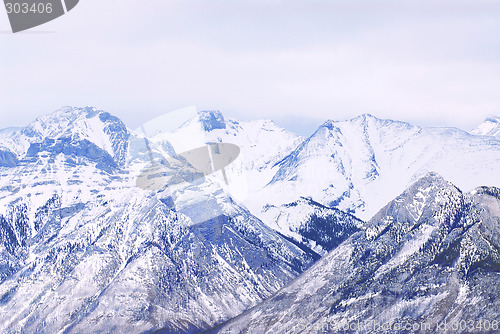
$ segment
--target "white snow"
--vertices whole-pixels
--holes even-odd
[[[492,136],[497,138],[500,139],[500,116],[496,116],[488,118],[485,121],[473,130],[470,132],[475,135],[488,136]]]

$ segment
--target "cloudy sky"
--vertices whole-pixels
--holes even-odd
[[[0,128],[26,124],[37,116],[48,113],[65,105],[83,106],[90,105],[109,111],[123,119],[131,129],[154,117],[187,105],[195,105],[200,109],[220,109],[226,116],[244,119],[270,118],[293,130],[307,134],[327,119],[347,119],[363,113],[370,113],[378,117],[402,120],[425,126],[454,126],[469,130],[489,115],[500,114],[500,1],[489,0],[349,1],[291,0],[241,1],[139,0],[80,0],[79,5],[63,17],[24,33],[11,34],[6,12],[0,10]]]

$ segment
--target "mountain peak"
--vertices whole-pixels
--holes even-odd
[[[500,116],[491,116],[485,119],[487,120],[484,121],[487,121],[495,123],[500,123]]]
[[[92,118],[104,112],[103,110],[98,110],[97,108],[89,106],[83,107],[64,106],[57,110],[53,112],[39,117],[34,120],[30,125],[30,127],[36,127],[41,124],[56,122],[62,123],[63,122],[73,122],[78,119],[87,118],[87,119]]]
[[[440,191],[447,190],[454,192],[461,192],[454,184],[450,182],[445,179],[439,174],[435,172],[431,171],[426,174],[411,185],[408,188],[401,196],[412,198],[418,193],[425,193],[427,194],[436,193]]]
[[[39,147],[47,146],[43,143],[51,143],[56,141],[60,143],[73,144],[91,143],[109,154],[115,161],[119,165],[123,165],[125,161],[126,150],[129,134],[128,130],[122,121],[109,113],[94,107],[77,107],[65,106],[54,112],[37,118],[27,126],[11,133],[7,136],[0,138],[0,146],[10,147],[20,160],[29,152],[32,156]]]
[[[40,132],[41,135],[47,135],[49,131],[51,136],[61,135],[63,132],[67,132],[79,126],[81,121],[98,117],[101,122],[113,121],[114,122],[122,122],[118,118],[113,116],[109,113],[91,106],[83,107],[65,106],[51,113],[36,118],[28,127],[32,130]]]
[[[437,173],[433,172],[429,172],[411,185],[401,194],[397,198],[390,202],[383,208],[371,219],[367,229],[367,233],[370,238],[377,237],[386,232],[389,225],[393,229],[410,229],[424,222],[430,225],[439,226],[454,226],[459,223],[459,213],[463,196],[462,192],[457,187]],[[392,226],[394,221],[398,221],[397,225]]]
[[[406,122],[398,121],[387,119],[382,119],[375,116],[369,113],[364,113],[353,118],[346,120],[342,121],[338,121],[329,119],[320,126],[320,128],[327,128],[331,130],[337,128],[345,126],[346,124],[350,126],[353,125],[363,125],[361,126],[366,127],[371,124],[375,124],[378,126],[391,126],[399,128],[406,128],[408,129],[419,128]]]
[[[470,132],[475,135],[490,136],[500,139],[500,116],[491,116],[487,118],[486,117],[485,121],[478,126],[473,130]]]
[[[198,112],[198,117],[205,131],[211,131],[215,129],[225,129],[226,125],[224,117],[220,111],[216,110],[210,110],[206,111],[202,111]]]
[[[432,171],[430,172],[429,172],[424,176],[417,181],[417,182],[430,181],[434,183],[438,183],[442,184],[443,182],[447,182],[439,173]]]
[[[365,113],[363,114],[362,114],[354,118],[353,120],[364,120],[373,119],[378,120],[378,118],[369,113]]]
[[[67,113],[85,114],[90,116],[91,117],[96,114],[100,111],[102,111],[103,110],[99,110],[95,107],[91,106],[81,107],[68,106],[64,106],[59,109],[60,110],[55,111],[55,113]]]
[[[494,199],[482,201],[476,206],[467,196],[444,189],[440,193],[426,195],[424,190],[406,198],[397,198],[378,219],[370,222],[365,232],[353,234],[290,284],[266,301],[217,328],[213,333],[227,333],[231,332],[316,333],[318,328],[333,332],[345,332],[345,328],[355,329],[351,332],[378,333],[387,324],[418,322],[425,318],[426,330],[413,330],[408,332],[439,332],[442,324],[459,329],[459,324],[470,320],[496,316],[499,312],[500,304],[490,296],[498,295],[500,261],[498,239],[499,201]],[[429,173],[419,181],[440,183],[444,181],[437,173]],[[400,328],[388,326],[384,332],[401,332]],[[439,224],[443,216],[450,224]],[[468,333],[466,329],[451,332]]]

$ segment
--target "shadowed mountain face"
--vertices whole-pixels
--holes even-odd
[[[30,220],[22,220],[22,211],[8,218],[0,217],[2,227],[15,225],[2,239],[3,250],[2,257],[4,277],[0,286],[0,322],[6,332],[56,332],[64,328],[69,332],[96,332],[108,330],[134,332],[166,326],[172,331],[197,331],[237,315],[268,296],[305,269],[311,261],[303,251],[281,238],[243,211],[192,226],[186,217],[170,212],[159,200],[130,194],[117,201],[88,203],[75,207],[67,207],[57,198],[48,202],[35,218],[43,223],[36,234],[30,238]],[[119,205],[125,199],[129,205]]]
[[[494,323],[500,313],[500,242],[500,198],[498,188],[480,187],[470,193],[462,193],[459,189],[435,174],[430,174],[418,181],[375,215],[362,231],[355,234],[319,261],[288,286],[260,305],[213,331],[219,333],[317,333],[322,331],[339,332],[346,328],[348,333],[423,333],[441,330],[446,333],[495,332],[491,327],[482,330],[478,327],[471,331],[466,329],[460,330],[460,322],[480,326]]]
[[[263,209],[262,216],[266,222],[269,222],[269,226],[288,238],[313,250],[320,255],[324,255],[329,251],[335,248],[342,242],[361,228],[364,223],[352,215],[337,209],[327,207],[307,198],[300,198],[299,200],[279,206],[268,205]]]

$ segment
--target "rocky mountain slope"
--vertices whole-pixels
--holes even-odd
[[[420,179],[376,214],[361,231],[353,235],[338,247],[329,253],[289,285],[258,306],[213,331],[217,333],[314,333],[323,332],[374,333],[425,333],[432,332],[455,333],[494,333],[498,331],[500,272],[500,189],[492,187],[480,187],[468,193],[463,192],[436,174],[431,173]]]
[[[351,235],[360,230],[364,223],[352,215],[337,209],[324,206],[307,198],[301,198],[297,201],[279,206],[268,205],[263,210],[264,221],[269,222],[269,226],[275,230],[298,243],[305,245],[320,255],[324,255],[329,251],[335,248]]]
[[[500,186],[500,176],[496,172],[500,165],[500,140],[490,136],[474,135],[455,128],[423,128],[402,122],[379,119],[371,115],[363,115],[347,121],[327,121],[312,135],[305,139],[290,133],[269,121],[242,122],[225,118],[219,111],[202,112],[173,133],[156,134],[151,140],[154,147],[162,147],[167,141],[177,151],[196,147],[206,142],[227,142],[237,144],[241,149],[240,159],[227,168],[230,194],[272,229],[277,227],[276,214],[269,214],[268,207],[278,207],[289,220],[289,230],[300,224],[300,219],[293,220],[297,212],[284,213],[289,204],[306,197],[326,207],[341,209],[367,221],[382,207],[419,178],[432,171],[437,172],[463,189],[470,190],[479,185]],[[304,212],[314,210],[314,206],[309,206]]]
[[[346,319],[386,321],[424,320],[435,325],[449,320],[452,324],[465,318],[486,319],[499,308],[483,289],[486,283],[497,284],[498,260],[498,188],[484,187],[465,194],[433,173],[424,177],[365,224],[351,213],[367,218],[428,171],[435,170],[467,191],[478,185],[499,185],[500,141],[491,135],[472,135],[456,129],[423,128],[364,115],[345,122],[328,121],[306,140],[267,121],[243,122],[226,118],[218,111],[198,112],[175,130],[163,131],[160,123],[153,134],[131,131],[117,118],[96,108],[65,108],[36,120],[24,128],[0,130],[0,331],[10,333],[55,332],[139,332],[196,333],[237,317],[220,330],[259,332],[294,332],[297,326],[311,326],[341,323]],[[172,166],[186,163],[178,154],[216,142],[233,143],[241,149],[238,159],[222,170],[198,179],[148,190],[137,187],[138,178],[153,162],[169,169],[170,174],[178,173]],[[464,305],[464,297],[492,306],[490,310]],[[163,172],[146,176],[154,180],[163,178]],[[318,263],[306,271],[322,255]]]

